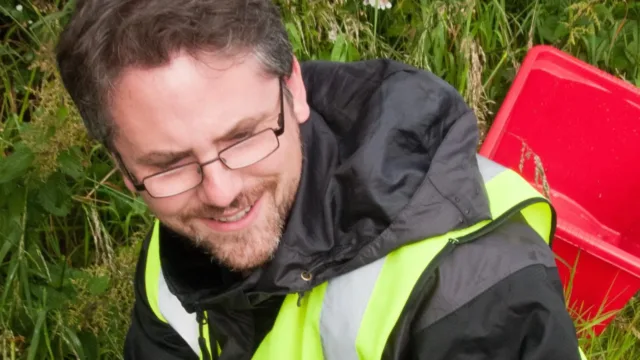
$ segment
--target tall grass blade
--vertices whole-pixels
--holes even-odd
[[[43,309],[39,311],[32,336],[31,342],[29,348],[27,360],[32,360],[36,359],[37,354],[40,341],[41,333],[43,329],[43,326],[45,322],[47,311]]]

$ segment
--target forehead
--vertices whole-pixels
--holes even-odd
[[[114,89],[112,100],[112,114],[119,133],[114,143],[120,152],[136,156],[152,151],[181,151],[190,150],[196,153],[203,151],[239,121],[275,110],[278,98],[278,81],[275,77],[266,75],[257,59],[251,55],[235,58],[225,58],[209,57],[197,59],[185,54],[176,55],[167,65],[149,69],[129,69],[121,75]]]

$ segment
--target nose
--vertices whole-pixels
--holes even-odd
[[[238,174],[227,168],[219,161],[203,166],[203,180],[200,188],[201,200],[205,203],[212,206],[223,208],[227,207],[240,195],[242,187],[242,181],[239,177]]]

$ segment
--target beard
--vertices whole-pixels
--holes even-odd
[[[159,219],[167,226],[188,239],[196,246],[209,255],[216,261],[233,271],[248,271],[264,264],[271,260],[277,249],[290,211],[294,203],[300,179],[300,173],[295,173],[295,176],[279,182],[275,179],[264,180],[249,190],[243,192],[226,208],[221,208],[205,205],[201,206],[169,219]],[[244,209],[255,204],[262,196],[256,219],[246,228],[236,232],[225,233],[215,232],[202,222],[202,218],[210,219],[219,216],[225,210],[231,209],[236,210]],[[281,185],[280,194],[278,194],[278,185]]]
[[[298,142],[299,150],[289,161],[300,161],[298,168],[288,174],[263,180],[248,190],[242,192],[228,207],[224,208],[204,205],[197,208],[187,210],[183,214],[160,220],[168,227],[188,239],[196,246],[209,255],[217,262],[231,270],[245,273],[270,261],[275,254],[278,247],[290,212],[296,197],[302,173],[302,167],[304,155],[304,143],[298,127],[289,125],[289,129]],[[219,216],[226,210],[241,210],[253,205],[262,197],[261,203],[257,217],[248,227],[240,231],[227,233],[215,232],[202,222],[202,218],[210,219]]]

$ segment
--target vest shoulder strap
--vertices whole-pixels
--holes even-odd
[[[167,321],[159,310],[158,301],[159,284],[161,272],[161,264],[159,250],[159,221],[156,219],[154,223],[153,229],[147,251],[145,269],[145,287],[148,303],[156,317],[167,324]]]
[[[169,325],[183,338],[196,354],[201,354],[201,350],[198,342],[199,334],[199,328],[195,313],[191,314],[186,311],[176,296],[171,293],[166,282],[162,269],[159,244],[160,242],[160,222],[156,218],[147,252],[145,268],[145,288],[148,302],[151,309],[157,318],[161,321]],[[204,326],[204,337],[209,338],[209,331],[208,326]],[[210,352],[210,344],[207,344]]]
[[[555,213],[550,203],[533,187],[517,173],[479,155],[478,161],[490,204],[491,218],[468,227],[403,246],[383,258],[349,273],[329,281],[325,291],[317,294],[323,297],[319,323],[323,350],[327,360],[380,359],[387,341],[419,279],[436,267],[442,256],[455,248],[457,244],[472,241],[490,232],[512,216],[520,212],[533,229],[549,244],[555,227]]]

